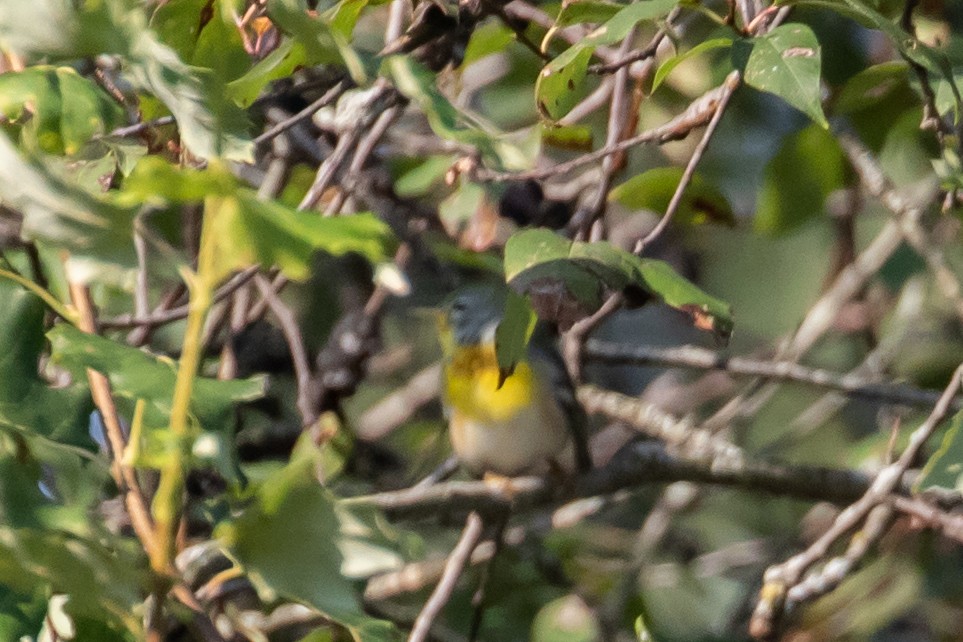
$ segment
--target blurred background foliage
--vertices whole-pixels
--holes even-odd
[[[783,4],[670,1],[443,4],[371,1],[235,0],[0,0],[0,636],[4,640],[218,639],[204,626],[211,621],[225,640],[398,640],[412,625],[458,535],[461,519],[446,513],[418,521],[391,520],[351,498],[411,486],[440,466],[450,454],[437,388],[439,349],[430,310],[461,284],[502,279],[505,241],[515,239],[519,274],[553,279],[582,310],[600,296],[573,286],[587,268],[593,288],[642,287],[651,301],[608,317],[592,337],[645,346],[695,346],[769,360],[847,265],[877,237],[894,215],[863,189],[838,135],[858,136],[900,196],[924,211],[922,224],[952,277],[961,278],[958,69],[963,68],[963,13],[958,2],[803,0]],[[833,521],[837,506],[761,493],[683,483],[627,488],[604,499],[588,518],[553,525],[550,506],[512,516],[493,561],[470,566],[432,632],[436,640],[466,640],[475,614],[474,593],[484,583],[485,607],[479,640],[743,640],[765,568],[811,543]],[[963,358],[961,311],[919,249],[903,242],[839,309],[831,329],[801,359],[808,366],[848,373],[871,358],[870,378],[941,389]],[[832,592],[793,613],[783,639],[951,640],[963,629],[960,546],[903,518],[896,521],[861,567]],[[841,396],[819,388],[785,383],[762,405],[727,422],[725,434],[754,458],[875,471],[917,424],[929,410]],[[636,260],[628,255],[665,212],[704,130],[660,145],[636,145],[611,170],[596,162],[533,182],[500,180],[494,175],[571,161],[607,144],[608,100],[569,123],[566,115],[614,77],[591,67],[612,60],[625,36],[639,49],[661,30],[666,33],[652,55],[631,66],[625,138],[671,122],[736,69],[744,73],[668,229]],[[705,420],[743,390],[743,381],[721,372],[586,361],[584,381],[644,399],[679,417]],[[119,466],[134,467],[146,495],[165,494],[165,472],[182,465],[183,487],[165,498],[183,506],[176,569],[197,603],[170,596],[135,533],[115,476]],[[578,218],[604,177],[613,174],[598,212],[612,253],[574,260],[582,246],[562,246],[557,263],[539,273],[530,226],[579,233]],[[103,413],[92,401],[88,368],[107,376],[129,445],[112,459]],[[931,482],[958,491],[953,435],[929,470]],[[601,464],[631,432],[595,419],[596,458]],[[84,332],[75,285],[86,285],[97,308],[99,337]],[[739,5],[749,6],[783,25],[751,32]],[[377,583],[404,566],[425,579],[392,590]],[[177,369],[192,344],[201,346],[197,375]],[[394,5],[411,30],[386,41]],[[193,390],[189,409],[176,403],[175,388],[186,379]],[[292,335],[302,340],[307,364],[292,361]],[[195,327],[189,318],[210,298],[212,312]],[[703,307],[709,321],[681,313],[688,303]],[[680,276],[699,286],[679,301]],[[277,127],[314,103],[312,117]],[[674,269],[648,279],[656,258]],[[904,11],[919,40],[901,30]]]

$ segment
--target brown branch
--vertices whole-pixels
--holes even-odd
[[[441,579],[430,597],[417,617],[409,637],[409,642],[422,642],[427,639],[432,624],[450,598],[458,580],[469,561],[471,554],[481,537],[483,530],[483,521],[479,513],[471,512],[468,517],[461,537],[449,556]]]
[[[497,182],[527,180],[539,180],[555,176],[563,175],[582,166],[642,144],[660,144],[685,138],[693,130],[710,122],[723,95],[733,90],[738,85],[738,74],[730,74],[722,85],[707,92],[693,103],[681,114],[662,125],[615,144],[578,157],[567,162],[557,164],[550,167],[517,172],[500,172],[479,168],[471,178],[480,182]]]
[[[804,499],[846,503],[859,498],[869,486],[869,479],[860,471],[819,467],[793,466],[725,458],[695,461],[670,455],[660,444],[650,441],[632,443],[623,448],[606,466],[592,470],[576,480],[565,499],[611,494],[619,490],[650,484],[684,481],[725,486]],[[535,477],[512,478],[511,491],[483,482],[451,481],[426,487],[387,492],[343,500],[349,505],[371,506],[384,511],[391,519],[411,519],[431,516],[464,514],[475,510],[483,515],[500,515],[510,509],[513,513],[552,503],[558,499],[559,487],[553,480]]]
[[[272,313],[279,323],[289,348],[292,359],[296,381],[297,395],[296,405],[301,415],[303,427],[313,426],[318,419],[318,415],[311,399],[311,388],[313,377],[307,353],[298,323],[293,313],[280,299],[275,292],[270,281],[262,275],[256,275],[255,284],[258,288]]]

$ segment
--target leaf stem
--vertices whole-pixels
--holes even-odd
[[[209,198],[205,204],[198,258],[198,268],[196,274],[185,268],[182,272],[190,294],[185,333],[174,389],[169,429],[176,445],[161,468],[159,483],[153,505],[158,540],[157,555],[151,560],[153,568],[159,572],[171,572],[177,550],[177,534],[180,527],[189,446],[188,439],[191,433],[191,421],[190,404],[194,381],[202,358],[204,325],[214,299],[216,245],[212,232],[212,219],[218,212],[213,198]]]

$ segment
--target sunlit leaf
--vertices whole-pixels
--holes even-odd
[[[774,94],[801,111],[822,127],[829,128],[822,110],[820,81],[821,67],[821,49],[815,35],[808,26],[796,23],[782,25],[765,35],[751,40],[751,50],[743,72],[746,84],[762,91]]]
[[[622,8],[604,23],[550,62],[540,73],[536,83],[536,105],[543,116],[552,120],[557,120],[566,114],[584,95],[583,82],[592,53],[596,47],[621,41],[638,22],[661,19],[678,4],[677,0],[639,0]]]
[[[31,146],[52,154],[75,154],[96,135],[104,134],[125,122],[125,114],[118,104],[95,84],[68,67],[35,66],[20,72],[0,74],[0,111],[11,121],[26,120],[22,131],[29,136]]]

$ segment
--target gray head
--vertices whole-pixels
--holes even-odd
[[[505,302],[505,292],[491,286],[470,286],[457,291],[444,308],[454,345],[474,345],[482,342],[502,318]]]

